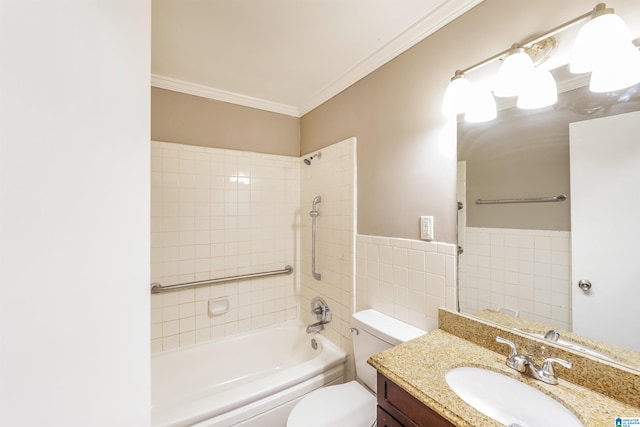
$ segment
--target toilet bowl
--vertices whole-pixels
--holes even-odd
[[[355,381],[337,385],[324,387],[311,393],[300,401],[293,409],[287,421],[287,427],[318,427],[333,426],[356,427],[371,427],[376,417],[376,398],[372,393]]]
[[[377,372],[365,362],[372,355],[422,335],[426,332],[374,310],[369,309],[353,314],[352,319],[353,343],[356,372],[356,380],[347,383],[325,387],[310,393],[297,403],[288,417],[287,427],[371,427],[376,419],[376,390]]]

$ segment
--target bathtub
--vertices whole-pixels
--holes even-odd
[[[344,382],[346,355],[340,348],[319,334],[307,334],[303,325],[298,322],[287,322],[271,328],[166,352],[151,356],[151,408],[152,427],[172,427],[185,426],[210,427],[241,426],[246,427],[284,427],[289,413],[294,405],[307,393],[325,385]],[[316,350],[311,346],[314,339]]]

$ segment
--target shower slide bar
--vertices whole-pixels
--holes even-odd
[[[523,198],[499,199],[478,199],[474,202],[479,205],[484,204],[497,204],[520,203],[527,203],[550,202],[561,202],[567,199],[567,195],[559,195],[557,196],[545,197]]]
[[[264,272],[247,274],[213,279],[200,281],[189,282],[178,284],[164,286],[156,282],[152,283],[150,289],[152,294],[156,293],[172,291],[183,289],[199,287],[208,285],[228,282],[274,275],[287,274],[291,274],[294,268],[290,265],[286,265],[284,269]]]
[[[317,204],[322,201],[320,194],[313,199],[312,204],[312,209],[309,214],[312,219],[312,275],[315,280],[321,280],[321,274],[316,271],[316,243],[317,225],[316,221],[319,214],[317,210]]]

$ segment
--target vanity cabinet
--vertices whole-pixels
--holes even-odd
[[[377,427],[455,427],[454,425],[418,400],[392,381],[387,378],[378,372],[377,377],[377,394],[378,398],[377,421]]]

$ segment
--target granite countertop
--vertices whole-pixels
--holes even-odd
[[[601,353],[615,362],[623,364],[633,369],[640,369],[640,352],[597,340],[568,331],[559,329],[555,329],[560,333],[560,337],[594,350]],[[526,333],[531,333],[543,335],[551,328],[545,325],[518,317],[507,315],[490,309],[486,309],[473,314],[474,316]]]
[[[566,381],[560,377],[558,385],[550,385],[525,376],[505,365],[507,350],[502,355],[441,330],[434,330],[420,337],[377,354],[368,359],[368,363],[388,378],[396,383],[410,394],[458,427],[478,427],[503,426],[500,423],[484,415],[460,399],[449,387],[445,379],[445,373],[454,368],[464,366],[473,366],[497,371],[517,379],[553,397],[574,413],[586,427],[614,426],[616,417],[640,417],[640,408],[634,407],[588,389]]]

